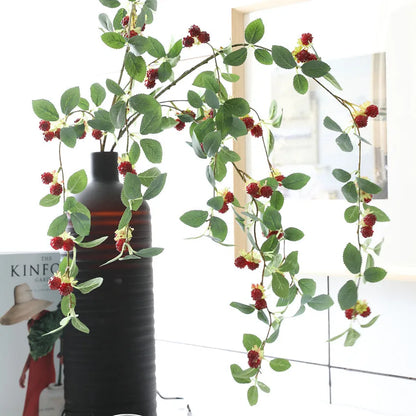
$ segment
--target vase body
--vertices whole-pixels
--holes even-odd
[[[156,394],[155,361],[153,282],[151,259],[116,261],[105,266],[99,267],[118,254],[115,248],[114,233],[125,208],[120,199],[122,184],[118,181],[117,154],[112,152],[92,153],[92,181],[77,199],[91,210],[91,232],[86,241],[108,236],[107,240],[98,247],[87,249],[77,248],[77,264],[79,268],[77,279],[80,283],[95,277],[103,277],[103,283],[101,287],[85,295],[77,293],[76,310],[80,318],[90,329],[90,334],[79,332],[70,325],[65,328],[63,341],[64,361],[65,416],[111,416],[122,413],[131,413],[147,416],[156,416]],[[130,225],[134,228],[131,244],[135,250],[151,246],[151,226],[148,206],[145,201],[138,211],[134,212]]]

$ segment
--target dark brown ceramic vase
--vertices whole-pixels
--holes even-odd
[[[90,249],[77,249],[77,262],[79,269],[78,281],[82,282],[91,278],[100,276],[104,278],[102,286],[89,294],[77,296],[76,310],[82,320],[90,329],[90,334],[85,334],[76,330],[69,325],[64,332],[63,350],[64,354],[65,416],[110,416],[122,413],[130,413],[148,416],[156,416],[156,395],[153,282],[151,259],[117,261],[105,266],[100,266],[118,254],[115,248],[114,233],[125,208],[120,200],[122,185],[119,181],[117,167],[117,153],[109,152],[92,153],[92,180],[85,190],[79,195],[79,201],[86,205],[91,212],[91,233],[87,241],[107,235],[107,240],[100,246]],[[149,208],[145,201],[138,211],[134,212],[131,225],[134,229],[131,244],[135,250],[151,246],[151,229]]]

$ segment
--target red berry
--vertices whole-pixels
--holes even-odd
[[[366,226],[368,226],[373,227],[376,222],[377,218],[375,214],[368,214],[363,218],[363,222],[364,222]]]
[[[124,161],[119,164],[118,169],[119,173],[124,176],[128,173],[132,173],[133,169],[132,164],[128,161]]]
[[[260,356],[258,351],[254,350],[250,350],[247,355],[248,359],[248,365],[252,368],[257,368],[260,366],[261,362]]]
[[[121,22],[121,23],[123,26],[127,26],[129,22],[129,16],[124,16]]]
[[[59,288],[59,292],[61,295],[62,296],[66,296],[72,293],[73,289],[72,285],[69,283],[61,283],[60,287]]]
[[[44,140],[47,142],[52,140],[55,136],[54,132],[52,131],[46,131],[44,134]]]
[[[100,130],[95,129],[92,131],[92,135],[96,140],[100,140],[102,138],[103,134],[104,133]]]
[[[39,123],[39,129],[46,132],[46,131],[50,130],[50,122],[45,120],[41,120]]]
[[[146,77],[150,80],[154,80],[158,79],[158,68],[152,68],[147,70]]]
[[[356,125],[360,128],[365,127],[367,126],[368,116],[366,115],[359,115],[354,118],[354,120]]]
[[[144,25],[141,27],[141,31],[142,33],[145,29],[146,27],[146,24],[142,24]]]
[[[126,250],[127,252],[127,247],[124,247],[124,251],[123,248],[123,246],[126,240],[122,238],[122,239],[117,240],[116,245],[116,250],[120,252],[122,252],[122,249],[124,253]]]
[[[308,33],[303,33],[301,36],[301,40],[302,44],[306,46],[307,45],[311,43],[312,43],[313,38],[312,34]]]
[[[196,25],[192,25],[189,29],[189,35],[192,37],[197,37],[201,32],[200,28]]]
[[[63,243],[64,241],[61,237],[57,236],[57,237],[52,238],[50,242],[51,247],[55,250],[58,250],[62,248],[63,247]]]
[[[355,310],[352,308],[345,310],[345,314],[346,318],[351,320],[352,318],[356,316]]]
[[[75,244],[73,240],[69,238],[70,239],[67,239],[63,240],[63,247],[62,245],[63,250],[68,251],[68,252],[72,250]]]
[[[222,208],[217,212],[222,213],[223,213],[227,212],[229,208],[228,207],[227,203],[224,201]]]
[[[266,238],[268,238],[272,236],[272,235],[276,235],[277,239],[279,239],[279,241],[282,237],[283,239],[284,233],[282,231],[278,230],[274,230],[269,232]]]
[[[263,295],[263,291],[262,290],[258,288],[254,288],[253,290],[252,288],[251,295],[252,299],[256,301],[260,299],[262,299]]]
[[[86,136],[86,131],[84,131],[84,133],[78,138],[80,139],[84,139]]]
[[[50,194],[58,196],[59,195],[62,193],[63,189],[62,185],[58,183],[55,183],[50,186]]]
[[[259,267],[259,263],[248,261],[247,262],[247,266],[250,270],[254,270],[258,268]]]
[[[296,54],[296,57],[299,62],[303,63],[308,62],[312,60],[316,60],[316,56],[308,52],[307,50],[303,49],[301,51]]]
[[[261,126],[257,124],[250,130],[251,135],[255,137],[262,137],[263,133],[262,127]]]
[[[210,36],[206,31],[202,31],[197,37],[199,41],[199,42],[204,43],[208,43],[210,40]]]
[[[285,176],[283,175],[279,175],[275,177],[275,180],[280,183],[278,184],[281,185],[281,183],[285,178]]]
[[[224,197],[224,201],[227,203],[232,203],[234,200],[234,196],[232,192],[228,191],[225,195]]]
[[[364,238],[368,238],[372,236],[374,231],[373,230],[371,226],[365,226],[360,229],[361,233]]]
[[[372,195],[371,195],[368,197],[364,198],[364,201],[367,205],[370,201],[371,203],[372,197]]]
[[[257,300],[256,300],[255,304],[255,308],[259,310],[261,310],[267,308],[267,303],[265,299],[259,299]]]
[[[55,130],[54,135],[56,138],[60,139],[60,135],[61,129],[59,128]]]
[[[131,38],[138,35],[138,33],[134,30],[130,30],[129,34],[127,35],[126,33],[126,37],[128,38]]]
[[[144,84],[146,88],[151,89],[155,87],[156,81],[152,79],[147,79],[149,78],[145,79]]]
[[[60,288],[61,284],[62,283],[60,278],[57,276],[52,276],[48,281],[48,285],[51,290],[57,290]]]
[[[259,185],[255,182],[250,182],[246,187],[246,192],[253,197],[256,198],[260,195],[259,192]]]
[[[175,125],[175,129],[179,131],[183,130],[185,126],[185,122],[181,121],[180,119],[176,119],[177,122],[179,122]]]
[[[309,56],[309,61],[317,60],[317,59],[316,55],[311,53]]]
[[[50,184],[53,180],[53,174],[49,172],[44,172],[46,173],[41,174],[41,179],[44,184]]]
[[[360,315],[363,317],[368,317],[371,313],[370,307],[366,307],[368,308],[363,312]]]
[[[191,110],[187,110],[182,112],[184,113],[182,114],[186,114],[190,116],[194,119],[196,118],[196,114]]]
[[[191,36],[186,36],[188,37],[184,37],[182,41],[184,47],[192,47],[194,43],[194,38]]]
[[[260,190],[261,196],[266,197],[264,198],[269,198],[273,193],[273,189],[269,186],[262,186]]]
[[[243,268],[247,265],[247,261],[244,256],[240,256],[236,258],[234,262],[235,266],[242,269]]]
[[[370,117],[375,117],[379,114],[379,110],[377,106],[375,105],[370,105],[366,108],[365,113],[366,115]]]
[[[247,130],[251,130],[254,126],[254,121],[252,117],[248,116],[245,117],[241,119],[244,123],[247,129]]]

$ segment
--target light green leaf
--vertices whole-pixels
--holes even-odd
[[[103,282],[103,278],[101,277],[97,277],[88,280],[82,283],[75,286],[75,288],[79,290],[83,294],[87,294],[101,286]]]
[[[227,65],[234,66],[238,66],[242,65],[245,61],[247,57],[247,49],[244,47],[241,48],[236,50],[232,52],[224,57],[224,64]]]
[[[358,198],[358,196],[355,184],[352,182],[347,182],[341,189],[342,192],[346,200],[351,203],[356,203]]]
[[[89,217],[82,213],[77,212],[73,212],[72,214],[71,212],[71,221],[75,231],[78,235],[85,236],[89,235],[90,231],[91,223],[91,221]]]
[[[344,346],[353,346],[357,340],[360,336],[360,333],[359,333],[355,330],[353,328],[349,328],[347,334],[344,344]]]
[[[302,74],[296,74],[293,79],[293,85],[295,90],[300,94],[305,94],[308,90],[309,86],[308,81]]]
[[[257,404],[258,400],[258,388],[256,385],[252,385],[248,390],[247,394],[247,398],[250,405],[251,406],[253,406]]]
[[[356,205],[354,205],[347,208],[344,213],[344,218],[347,223],[353,223],[357,221],[359,217],[360,213],[359,207]]]
[[[314,60],[312,61],[306,62],[302,65],[301,69],[304,74],[310,77],[314,78],[318,78],[323,76],[327,74],[330,70],[331,69],[329,65],[322,61],[318,60]]]
[[[60,200],[61,196],[60,195],[56,195],[48,194],[42,198],[39,203],[42,206],[46,207],[50,207],[58,204]]]
[[[131,51],[126,55],[124,63],[126,71],[130,77],[140,82],[144,80],[146,73],[146,64],[143,57],[134,55]]]
[[[368,180],[363,178],[357,177],[357,183],[359,187],[359,188],[365,192],[372,194],[376,194],[380,192],[381,192],[382,189],[379,186],[372,182]]]
[[[228,228],[227,225],[224,220],[215,216],[212,216],[211,218],[209,227],[213,238],[217,241],[221,242],[225,240],[226,237],[228,232]]]
[[[348,280],[341,288],[338,293],[338,302],[342,310],[345,310],[354,307],[356,303],[358,298],[357,287],[354,281],[352,280]]]
[[[331,307],[332,306],[334,302],[333,301],[329,295],[322,294],[312,298],[308,303],[309,306],[313,309],[318,311],[322,311],[327,309]]]
[[[58,236],[64,232],[68,224],[68,219],[66,215],[67,214],[62,214],[54,219],[50,225],[48,229],[47,235],[53,237],[54,237]]]
[[[270,366],[274,371],[281,372],[288,370],[291,366],[290,362],[288,360],[280,358],[276,358],[270,361]]]
[[[261,39],[264,35],[264,31],[265,31],[264,25],[261,19],[259,18],[249,23],[245,29],[245,38],[246,42],[250,44],[254,44],[261,40]]]
[[[61,109],[64,114],[67,115],[78,105],[80,98],[80,91],[79,87],[74,87],[67,90],[62,94],[60,102]]]
[[[141,141],[140,139],[140,144],[148,160],[153,163],[161,163],[163,154],[161,143],[156,140],[152,139],[142,139]]]
[[[126,40],[121,34],[114,32],[106,32],[101,35],[101,37],[102,41],[108,46],[114,49],[119,49],[123,48],[126,42]]]
[[[294,190],[298,190],[302,188],[309,182],[310,178],[309,176],[301,173],[293,173],[283,179],[282,184],[285,188]]]
[[[101,105],[104,100],[106,96],[106,92],[104,88],[98,83],[95,83],[91,85],[90,90],[91,99],[93,102],[97,107]]]
[[[71,323],[73,326],[73,327],[79,331],[84,333],[89,334],[90,332],[89,328],[76,317],[72,317],[71,319]]]
[[[343,131],[341,127],[333,120],[329,117],[327,115],[324,119],[323,123],[326,128],[335,131],[340,132],[342,133]]]
[[[245,314],[250,314],[254,312],[255,311],[255,307],[251,305],[248,305],[237,302],[233,302],[229,305],[234,308]]]
[[[48,121],[56,121],[59,119],[59,115],[55,107],[50,101],[43,99],[40,99],[36,100],[32,100],[32,107],[34,112],[40,119]]]
[[[360,252],[355,246],[350,243],[348,243],[344,250],[343,255],[343,261],[345,265],[350,272],[354,274],[358,274],[360,272],[362,264],[362,257]]]
[[[80,193],[82,191],[86,188],[88,181],[88,179],[86,173],[84,169],[82,169],[72,174],[68,180],[67,185],[68,191],[74,194]]]
[[[243,334],[243,344],[246,350],[249,351],[254,347],[256,346],[259,347],[261,346],[261,342],[260,338],[255,335],[251,334]]]
[[[353,146],[351,141],[349,135],[345,133],[340,134],[335,140],[340,149],[345,152],[350,152],[353,150]]]
[[[134,200],[139,198],[142,196],[141,191],[141,183],[139,177],[129,172],[129,173],[126,174],[124,181],[123,188],[123,192],[125,196],[128,200]]]
[[[334,169],[332,172],[333,176],[339,181],[343,183],[348,182],[351,178],[351,174],[346,171],[342,169]]]
[[[258,48],[259,49],[255,49],[254,54],[255,57],[258,62],[264,65],[270,65],[274,62],[272,57],[270,53],[266,50]]]
[[[286,69],[291,69],[296,67],[297,65],[295,61],[291,52],[286,48],[282,46],[278,46],[274,45],[272,47],[272,56],[274,61],[278,66],[283,68]]]
[[[387,274],[386,270],[382,268],[378,267],[370,267],[364,271],[364,277],[366,281],[374,283],[383,280]]]
[[[208,213],[207,211],[197,210],[192,210],[187,212],[180,217],[180,220],[187,225],[195,228],[199,227],[206,222],[206,221],[208,217]]]
[[[161,174],[152,181],[146,190],[143,196],[144,200],[149,200],[155,197],[160,194],[160,193],[164,187],[166,180],[167,175],[168,174],[165,173]]]

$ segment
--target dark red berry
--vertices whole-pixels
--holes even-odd
[[[367,204],[372,201],[372,195],[369,196],[364,198],[364,202]]]
[[[56,138],[60,139],[60,135],[61,129],[59,128],[55,130],[54,135]]]
[[[128,25],[129,21],[129,16],[124,16],[121,22],[121,23],[124,27]]]
[[[276,235],[276,238],[280,240],[282,237],[283,239],[284,233],[282,231],[278,230],[274,230],[269,232],[266,238],[268,238],[272,236],[272,235]]]
[[[138,35],[138,33],[134,30],[129,30],[131,31],[127,34],[126,35],[127,38],[131,38]]]
[[[260,366],[261,362],[260,356],[258,351],[252,350],[250,350],[247,355],[248,359],[248,363],[249,367],[253,368],[257,368]]]
[[[156,81],[152,79],[147,79],[149,78],[145,79],[144,84],[146,88],[151,89],[155,87]]]
[[[194,43],[195,42],[193,37],[191,36],[186,36],[188,37],[184,37],[182,41],[184,47],[192,47]]]
[[[356,316],[356,313],[354,309],[352,308],[345,310],[345,314],[346,318],[351,320],[352,318]]]
[[[243,268],[247,265],[247,261],[244,256],[240,256],[236,258],[234,262],[235,266],[242,269]]]
[[[119,164],[118,169],[119,173],[124,176],[128,173],[132,173],[133,169],[132,164],[128,161],[124,161]]]
[[[146,27],[146,24],[142,24],[144,25],[141,27],[141,31],[142,33],[145,29]]]
[[[102,138],[103,134],[104,133],[100,130],[95,129],[92,131],[92,135],[96,140],[100,140]]]
[[[71,251],[73,248],[75,244],[73,240],[69,238],[70,239],[67,239],[63,240],[63,247],[62,245],[63,250],[67,251]]]
[[[52,276],[48,281],[48,285],[51,290],[58,290],[60,287],[62,282],[60,278],[57,276]]]
[[[78,138],[80,139],[84,139],[86,136],[86,131],[84,131],[84,133]]]
[[[250,195],[255,198],[259,196],[259,185],[255,182],[250,182],[246,187],[246,192]]]
[[[177,123],[175,126],[175,129],[179,131],[183,130],[185,126],[185,122],[181,121],[180,119],[176,119]]]
[[[301,36],[301,41],[303,45],[310,45],[308,44],[312,43],[313,38],[312,34],[308,33],[303,33]]]
[[[371,226],[365,226],[360,229],[361,233],[364,238],[368,238],[372,236],[374,231],[373,230]]]
[[[122,238],[122,239],[117,240],[116,245],[116,249],[118,252],[122,252],[123,249],[124,252],[127,251],[127,247],[124,247],[124,251],[123,248],[123,246],[126,240]]]
[[[278,183],[279,181],[279,186],[283,185],[282,184],[281,182],[285,179],[285,176],[283,175],[279,175],[275,177],[275,179]]]
[[[61,295],[62,296],[66,296],[72,293],[73,289],[72,285],[69,283],[61,283],[60,287],[59,288],[59,292]]]
[[[251,270],[255,270],[259,267],[259,263],[250,261],[247,261],[247,267]]]
[[[197,37],[201,32],[200,28],[196,25],[192,25],[189,29],[189,35],[192,37]]]
[[[196,118],[196,114],[191,110],[186,110],[182,112],[184,113],[182,114],[186,114],[190,116],[194,119]]]
[[[366,108],[365,113],[366,115],[370,117],[375,117],[379,114],[379,110],[377,106],[375,105],[370,105]]]
[[[227,203],[232,203],[234,200],[234,196],[232,192],[228,191],[225,195],[224,197],[224,201]]]
[[[251,135],[255,137],[262,137],[263,133],[262,127],[258,124],[257,123],[250,131]]]
[[[41,179],[44,184],[50,184],[53,180],[54,175],[50,172],[46,172],[42,174],[41,175]]]
[[[265,299],[259,299],[257,300],[256,300],[255,304],[255,308],[259,310],[261,310],[267,308],[267,303]]]
[[[370,307],[366,307],[368,308],[363,312],[360,315],[363,317],[368,317],[371,313]]]
[[[273,189],[269,186],[262,186],[260,190],[261,196],[265,197],[266,198],[270,198],[270,197],[273,193]]]
[[[45,132],[50,130],[50,126],[51,126],[49,121],[43,120],[42,119],[39,123],[39,129],[43,131],[45,131]]]
[[[252,117],[248,116],[245,117],[241,119],[244,123],[247,129],[247,130],[251,130],[254,126],[254,121]]]
[[[44,140],[47,142],[52,140],[55,136],[54,132],[52,131],[48,131],[44,133]]]
[[[59,195],[62,193],[63,189],[62,185],[58,183],[55,183],[50,186],[50,194],[58,196]]]
[[[262,290],[258,288],[254,288],[253,290],[252,288],[251,295],[252,299],[256,301],[260,299],[262,299],[263,295],[263,291]]]
[[[297,60],[302,63],[308,62],[312,60],[316,60],[316,56],[308,52],[307,50],[303,49],[297,53],[296,56]]]
[[[158,68],[152,68],[147,70],[146,77],[150,80],[154,80],[158,79]]]
[[[219,213],[223,213],[227,212],[229,208],[227,203],[224,200],[223,207],[222,205],[221,209],[218,210]]]
[[[210,36],[207,32],[203,31],[197,36],[199,42],[204,43],[208,43],[210,40]]]
[[[51,247],[55,250],[58,250],[62,248],[63,247],[64,239],[63,241],[62,237],[57,236],[57,237],[52,238],[50,242]]]
[[[368,214],[363,218],[363,222],[364,222],[366,226],[368,226],[373,227],[376,222],[377,218],[375,214]]]
[[[367,125],[368,120],[368,116],[366,115],[359,115],[354,118],[355,123],[359,128],[366,127]]]

